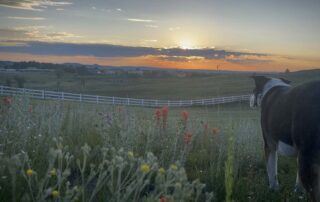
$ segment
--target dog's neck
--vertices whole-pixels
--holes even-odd
[[[290,87],[290,85],[282,81],[283,80],[272,78],[274,79],[269,80],[264,86],[262,93],[261,100],[262,101],[265,96],[272,88],[281,86],[286,87]]]

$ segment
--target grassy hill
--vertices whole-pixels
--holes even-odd
[[[81,75],[73,73],[64,73],[58,77],[55,72],[25,72],[21,73],[1,73],[0,78],[0,84],[5,85],[8,79],[12,80],[12,86],[17,86],[13,79],[18,75],[24,77],[26,81],[25,88],[31,88],[51,90],[101,95],[139,98],[172,99],[191,99],[240,94],[250,93],[253,88],[253,82],[250,78],[251,73],[245,74],[226,74],[204,75],[193,77],[186,77],[182,78],[174,77],[168,77],[154,78],[145,76],[143,77],[118,77],[110,75]],[[284,74],[271,74],[271,76],[278,77],[283,77],[292,81],[293,86],[309,80],[320,79],[320,70],[304,70],[306,71],[295,72]]]

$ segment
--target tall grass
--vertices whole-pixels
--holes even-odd
[[[40,201],[44,200],[61,201],[127,201],[203,201],[222,201],[231,199],[237,201],[259,201],[264,200],[275,201],[294,197],[288,184],[280,193],[271,193],[267,191],[261,137],[257,112],[248,110],[247,106],[239,105],[215,108],[202,108],[188,109],[189,114],[187,120],[180,116],[181,109],[169,109],[165,122],[162,115],[159,122],[153,109],[146,109],[115,106],[99,106],[73,103],[32,101],[23,97],[14,97],[10,106],[0,103],[0,198],[6,201]],[[289,160],[278,169],[286,176],[294,176],[294,169]]]

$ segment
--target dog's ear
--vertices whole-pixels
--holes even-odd
[[[284,83],[289,84],[291,83],[291,81],[284,78],[280,78],[280,81],[281,79]]]

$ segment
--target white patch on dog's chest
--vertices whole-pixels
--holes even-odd
[[[280,141],[279,140],[278,145],[277,151],[282,155],[292,157],[296,157],[297,155],[297,149],[292,146]]]

